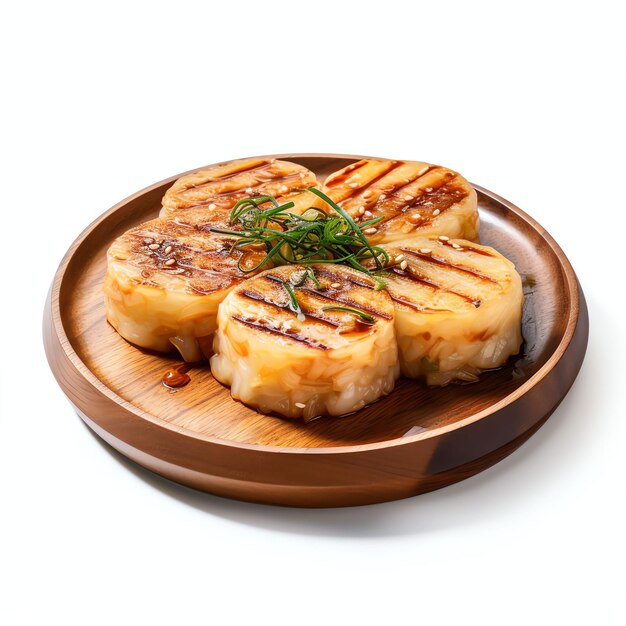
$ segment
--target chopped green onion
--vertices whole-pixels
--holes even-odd
[[[297,300],[294,290],[292,286],[289,282],[283,282],[282,284],[288,295],[290,300],[289,308],[300,318],[303,314],[300,306]]]
[[[331,306],[327,307],[324,307],[320,310],[325,311],[342,311],[351,313],[356,315],[369,324],[374,324],[376,320],[374,317],[360,310],[351,307],[337,306]]]
[[[267,265],[284,264],[343,263],[369,275],[375,283],[375,290],[386,289],[386,284],[382,279],[374,275],[369,267],[372,262],[377,270],[383,269],[389,261],[389,255],[381,247],[371,245],[362,230],[381,221],[382,217],[373,218],[358,226],[349,214],[324,193],[314,188],[307,189],[326,202],[334,212],[329,213],[317,207],[308,208],[301,216],[289,211],[295,206],[292,201],[281,205],[274,197],[267,195],[245,198],[236,203],[229,215],[230,224],[239,224],[243,230],[211,228],[210,231],[238,238],[230,249],[240,249],[250,245],[260,245],[265,247],[265,257],[253,267],[242,267],[240,258],[238,268],[245,273],[254,272]],[[312,272],[306,275],[315,283],[317,288],[322,288]],[[270,203],[269,209],[262,207]]]

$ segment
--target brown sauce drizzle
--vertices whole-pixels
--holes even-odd
[[[171,389],[176,389],[187,385],[191,380],[190,376],[186,373],[190,368],[189,364],[185,363],[171,368],[166,371],[162,378],[162,383],[164,387]]]

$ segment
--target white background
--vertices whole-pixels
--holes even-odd
[[[4,3],[1,16],[1,243],[0,592],[0,623],[13,624],[615,624],[624,624],[624,456],[626,428],[624,405],[624,272],[617,264],[624,256],[625,176],[625,17],[619,2],[568,3],[335,2],[105,3]],[[520,450],[483,474],[439,492],[391,504],[343,510],[293,510],[233,502],[184,489],[141,470],[98,441],[79,420],[52,378],[43,355],[40,326],[46,291],[64,251],[84,227],[118,200],[151,183],[202,164],[249,155],[288,151],[360,153],[445,163],[524,208],[559,241],[578,273],[590,306],[591,332],[587,358],[575,386],[548,423]]]

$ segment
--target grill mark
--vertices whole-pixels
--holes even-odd
[[[461,251],[471,251],[483,256],[486,256],[492,258],[496,258],[495,255],[488,251],[482,249],[476,248],[470,245],[464,244],[463,246],[463,250]]]
[[[417,282],[425,285],[435,290],[440,290],[445,293],[449,293],[457,296],[463,299],[477,307],[480,303],[480,300],[474,297],[447,288],[418,274],[413,270],[407,272],[394,268],[392,270],[397,277],[407,279],[410,281]]]
[[[366,283],[353,278],[354,277],[349,277],[348,280],[351,283],[355,285],[370,289],[371,290],[375,290],[375,285]]]
[[[190,278],[198,274],[202,274],[206,276],[206,280],[213,280],[217,278],[240,281],[248,276],[246,273],[239,270],[233,257],[233,263],[223,262],[224,257],[218,253],[214,252],[201,254],[203,259],[211,259],[213,262],[213,268],[205,268],[198,266],[192,258],[167,257],[150,252],[150,254],[142,250],[140,251],[130,251],[134,254],[123,261],[128,265],[137,268],[148,269],[155,272],[165,272],[170,275],[177,270],[187,270],[192,273],[186,275]],[[176,258],[176,264],[171,266],[165,266],[164,263],[168,258]]]
[[[288,304],[283,305],[267,299],[263,295],[253,291],[248,290],[244,290],[238,294],[252,300],[263,302],[269,306],[281,310],[290,310]],[[305,309],[300,305],[302,312],[306,317],[317,321],[333,328],[338,328],[340,325],[328,319],[314,315],[311,311]]]
[[[300,289],[307,292],[318,296],[323,299],[356,308],[363,311],[384,319],[391,320],[392,316],[356,301],[350,298],[338,299],[340,298],[334,298],[317,290],[306,287],[300,287]]]
[[[440,179],[432,184],[432,192],[419,191],[423,192],[419,196],[415,196],[409,203],[401,202],[406,211],[415,208],[428,208],[431,212],[438,208],[441,213],[453,206],[467,197],[468,193],[462,186],[457,188],[463,195],[457,199],[451,191],[448,195],[451,201],[447,203],[440,201],[437,203],[433,202],[431,206],[426,207],[424,203],[430,196],[433,192],[437,192],[458,179],[461,176],[457,173],[436,165],[430,167],[424,174],[417,176],[404,185],[394,189],[393,194],[405,187],[410,185],[424,176],[437,170],[445,170]],[[388,221],[399,217],[403,217],[404,210],[401,215],[390,217]],[[432,221],[432,217],[429,216],[422,219],[425,221]]]
[[[440,166],[428,166],[428,168],[423,174],[419,175],[415,174],[415,178],[411,179],[406,183],[402,181],[396,181],[397,184],[388,190],[384,191],[391,201],[392,198],[388,196],[392,196],[399,192],[399,190],[411,184],[431,171],[438,168]],[[372,184],[385,176],[406,163],[405,161],[400,161],[396,167],[391,168],[391,169],[375,179],[369,184]],[[406,202],[402,201],[402,206],[406,206]]]
[[[460,203],[468,197],[468,190],[461,188],[451,189],[444,189],[447,185],[443,185],[432,192],[416,197],[409,208],[422,208],[432,211],[439,209],[441,213]],[[430,194],[434,194],[442,190],[445,191],[443,197],[435,197]],[[426,205],[427,200],[432,204]],[[432,221],[432,214],[428,219]]]
[[[343,168],[341,174],[338,174],[329,181],[329,189],[331,185],[336,186],[343,184],[352,173],[364,167],[368,163],[368,159],[363,159]]]
[[[433,255],[426,255],[407,248],[400,248],[401,251],[412,256],[443,267],[447,267],[471,275],[484,281],[487,281],[498,285],[498,281],[469,267],[456,265],[451,263],[446,259],[442,257],[436,257]]]
[[[404,161],[389,161],[390,167],[384,171],[368,181],[364,184],[354,188],[350,187],[348,195],[342,199],[339,203],[341,205],[349,200],[353,199],[356,194],[372,186],[377,181],[389,174],[404,164]],[[340,182],[340,184],[345,184],[345,179]],[[331,190],[333,187],[329,187]]]
[[[372,186],[386,176],[390,174],[407,163],[404,161],[391,161],[391,166],[386,171],[382,172],[367,182],[366,187],[368,188]],[[363,190],[363,186],[356,189],[359,190]]]
[[[231,318],[251,328],[263,331],[264,332],[288,338],[298,342],[302,343],[308,347],[325,351],[329,348],[323,344],[313,343],[307,338],[296,333],[288,333],[253,320],[245,319],[236,315],[232,315]]]
[[[393,301],[407,306],[419,312],[424,313],[447,312],[453,312],[448,309],[435,309],[428,307],[423,307],[415,303],[404,300],[395,296],[390,293],[389,295]]]
[[[314,294],[321,298],[331,302],[342,304],[353,307],[372,314],[383,319],[393,319],[390,315],[349,298],[343,299],[335,298],[316,289],[312,289],[307,287],[302,286],[297,288],[308,293]],[[267,273],[263,278],[273,280],[271,281],[282,283],[283,281],[278,277]],[[322,270],[318,271],[318,275],[328,279],[329,275]],[[329,277],[335,277],[337,276],[331,273]]]
[[[396,193],[399,190],[410,185],[432,171],[439,169],[441,169],[441,166],[435,166],[429,165],[427,170],[421,174],[417,173],[414,178],[410,179],[409,182],[405,183],[399,187],[395,188],[392,193]],[[407,205],[410,206],[412,205]]]
[[[234,171],[221,176],[212,176],[207,180],[201,183],[185,186],[179,191],[187,191],[203,187],[213,182],[227,180],[244,172],[251,172],[266,168],[273,164],[269,161],[265,160],[253,167],[242,164]]]
[[[293,178],[297,178],[300,179],[299,172],[296,171],[291,173],[285,174],[278,176],[272,176],[266,179],[259,179],[261,184],[274,183],[282,181]]]
[[[232,253],[229,247],[213,248],[198,248],[194,246],[183,243],[179,239],[175,237],[161,235],[155,239],[163,238],[164,241],[158,250],[149,250],[144,242],[130,241],[128,247],[129,251],[134,255],[149,259],[154,259],[162,261],[172,258],[176,258],[179,263],[183,262],[186,258],[193,258],[199,256],[203,258],[208,258],[220,260],[226,258],[238,259],[243,256],[250,253],[261,252],[253,249],[241,248]],[[172,256],[161,254],[167,246],[172,246],[172,252],[177,254]],[[133,233],[129,233],[133,237],[144,239],[144,237],[138,237]],[[197,243],[204,243],[201,240]],[[228,239],[225,240],[228,245]]]
[[[408,203],[404,203],[408,210],[419,203],[426,196],[431,192],[426,192],[422,189],[420,189],[420,195],[415,197]],[[445,172],[440,179],[431,185],[433,191],[437,191],[446,185],[451,181],[444,180]],[[440,166],[432,166],[425,172],[421,176],[417,176],[404,186],[408,186],[421,178],[427,174],[438,170],[445,169]],[[445,171],[449,173],[449,170]]]
[[[248,185],[218,193],[211,193],[208,198],[200,200],[193,200],[195,206],[203,206],[211,203],[218,199],[224,199],[240,195],[243,197],[258,195],[265,195],[261,192],[255,191],[251,194],[246,194],[245,189],[249,186],[257,189],[270,183],[277,184],[293,178],[300,179],[298,171],[290,174],[283,174],[279,176],[260,180],[252,185]],[[194,188],[199,188],[207,186],[215,181],[210,181]],[[295,189],[302,189],[306,187],[293,186],[287,193],[291,192]],[[278,194],[277,199],[287,194]]]
[[[406,163],[403,161],[394,161],[396,162],[391,162],[392,164],[390,168],[376,176],[364,185],[353,189],[349,195],[341,201],[341,204],[351,199],[355,196],[357,192],[363,191],[371,187],[378,181],[390,174],[395,170]],[[392,192],[386,192],[389,193],[394,193]]]

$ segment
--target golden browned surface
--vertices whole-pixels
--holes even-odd
[[[463,240],[432,236],[411,238],[383,246],[392,259],[402,259],[402,265],[395,261],[386,273],[385,278],[390,293],[397,303],[419,311],[454,313],[472,312],[478,307],[508,291],[513,282],[519,283],[519,277],[511,263],[491,248]]]
[[[318,184],[315,174],[303,166],[287,161],[263,158],[252,158],[218,164],[181,177],[168,189],[163,198],[162,216],[170,215],[182,209],[200,206],[229,210],[241,199],[252,196],[269,195],[276,197],[281,202],[294,201],[298,207],[301,203],[314,202],[313,194],[307,194],[305,199],[298,191]]]
[[[379,217],[384,218],[369,236],[373,243],[383,243],[415,234],[419,235],[440,234],[472,240],[476,240],[478,236],[478,215],[476,205],[476,195],[470,184],[459,174],[446,168],[421,162],[368,159],[363,159],[328,176],[324,184],[328,195],[360,222]]]
[[[373,291],[374,283],[362,272],[340,265],[317,265],[309,266],[320,285],[316,286],[311,278],[305,278],[302,285],[296,286],[292,282],[298,283],[305,277],[306,266],[289,265],[268,270],[236,288],[230,299],[229,308],[239,312],[230,316],[237,322],[283,341],[321,350],[342,346],[354,339],[377,332],[376,320],[393,320],[393,305],[386,291]],[[289,280],[303,315],[298,317],[290,307],[290,297],[284,285]],[[340,310],[328,310],[328,307],[350,307],[369,315],[375,320],[369,324],[356,314]]]
[[[231,225],[223,211],[190,211],[175,218],[158,218],[144,223],[128,231],[114,241],[109,251],[109,264],[118,268],[123,265],[125,273],[140,283],[158,288],[182,290],[199,294],[207,294],[223,289],[248,277],[246,273],[238,268],[239,262],[243,270],[255,267],[265,256],[264,249],[231,249],[236,237],[211,232],[211,228],[241,230],[241,225]]]

